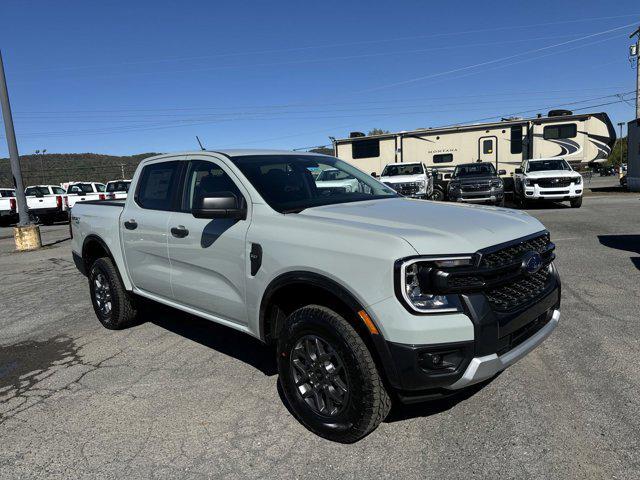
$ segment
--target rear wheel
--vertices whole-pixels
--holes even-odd
[[[580,208],[582,204],[582,196],[579,197],[571,200],[570,201],[571,208]]]
[[[113,262],[110,258],[104,257],[96,260],[92,265],[88,275],[91,298],[95,313],[102,325],[109,329],[122,329],[132,324],[136,316],[136,311],[132,295],[126,291],[119,277]]]
[[[330,440],[345,443],[355,442],[375,429],[386,418],[391,406],[391,400],[385,389],[370,352],[360,336],[344,318],[328,308],[316,305],[309,305],[294,311],[288,318],[278,342],[278,366],[280,381],[285,395],[295,415],[303,425],[313,432]]]
[[[430,195],[430,200],[437,201],[443,201],[444,199],[444,193],[441,189],[437,188],[434,188],[431,197]]]

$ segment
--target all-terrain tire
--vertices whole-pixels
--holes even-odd
[[[91,299],[95,313],[102,325],[109,329],[123,329],[132,324],[136,317],[136,310],[133,297],[124,287],[112,260],[106,256],[98,259],[91,265],[88,276]]]
[[[439,188],[435,187],[429,199],[433,201],[444,201],[445,199],[445,195],[443,191]]]
[[[363,340],[355,330],[342,316],[330,309],[320,305],[308,305],[293,312],[287,319],[278,341],[278,369],[281,386],[294,414],[303,425],[311,431],[330,440],[343,443],[353,443],[373,431],[387,416],[391,407],[391,401],[369,350]],[[336,375],[341,375],[348,390],[339,411],[331,415],[324,415],[313,409],[303,397],[299,386],[296,385],[295,374],[300,381],[299,371],[293,366],[295,354],[294,348],[310,338],[318,338],[328,346],[338,357],[342,367],[335,371]]]
[[[582,196],[579,197],[571,200],[570,199],[570,204],[571,208],[580,208],[582,204]]]

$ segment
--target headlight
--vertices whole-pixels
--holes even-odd
[[[399,270],[399,280],[400,284],[398,289],[404,301],[412,310],[422,313],[451,312],[460,311],[460,303],[457,295],[440,294],[429,292],[428,272],[433,268],[449,268],[461,266],[467,266],[471,264],[471,257],[450,257],[439,259],[419,259],[409,260],[401,264]]]
[[[503,186],[503,181],[500,179],[496,179],[491,181],[491,187],[496,189],[504,187]]]
[[[460,189],[460,183],[456,182],[450,182],[449,185],[449,189],[454,190]]]
[[[575,179],[575,184],[578,185],[582,184],[582,178],[581,176],[576,178]]]
[[[530,179],[525,179],[525,185],[527,186],[531,186],[533,185],[533,181]]]

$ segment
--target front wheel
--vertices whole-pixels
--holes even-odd
[[[375,429],[386,417],[391,407],[391,402],[370,352],[362,339],[354,329],[342,316],[324,306],[310,305],[294,311],[287,319],[278,343],[278,368],[280,381],[286,398],[299,421],[312,432],[330,440],[343,443],[355,442]]]
[[[571,209],[572,208],[580,208],[582,204],[582,195],[581,197],[575,198],[570,200]]]
[[[444,192],[438,188],[434,188],[434,189],[431,196],[430,195],[430,200],[437,201],[443,201],[444,199]]]
[[[136,311],[132,295],[126,290],[119,277],[114,262],[110,258],[104,257],[96,260],[91,266],[88,277],[92,304],[97,317],[104,327],[111,329],[122,329],[132,324],[136,316]]]

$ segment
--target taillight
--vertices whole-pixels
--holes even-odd
[[[60,196],[56,196],[56,204],[58,209],[62,209],[62,197]]]
[[[10,210],[12,211],[16,211],[17,207],[16,200],[15,198],[10,198]]]
[[[105,195],[103,194],[99,194],[99,200],[105,200]]]

